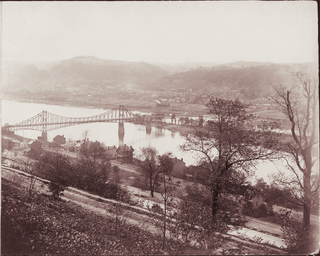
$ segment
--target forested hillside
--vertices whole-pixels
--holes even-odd
[[[261,65],[259,66],[256,62],[254,66],[242,65],[237,65],[233,64],[210,67],[205,68],[201,67],[184,72],[178,73],[162,78],[155,83],[154,88],[160,88],[164,89],[177,88],[188,90],[192,89],[192,91],[213,93],[217,90],[235,90],[244,91],[248,90],[248,92],[257,94],[257,96],[263,96],[272,90],[272,85],[276,84],[293,83],[295,82],[294,78],[291,74],[291,72],[302,70],[307,68],[308,65],[283,65],[277,64]]]
[[[105,60],[94,57],[77,57],[70,59],[55,63],[57,64],[46,65],[46,63],[4,63],[4,87],[29,87],[33,88],[38,87],[45,87],[50,88],[53,86],[66,86],[70,88],[83,86],[98,87],[103,87],[108,86],[125,88],[128,87],[146,87],[169,73],[161,68],[144,62],[132,62]]]
[[[225,64],[211,63],[151,64],[144,62],[132,62],[100,59],[95,57],[80,56],[65,60],[53,62],[30,63],[8,62],[3,63],[3,94],[21,97],[38,97],[50,93],[58,99],[64,96],[80,94],[108,94],[112,90],[141,90],[190,92],[206,94],[233,91],[233,95],[240,98],[244,96],[250,99],[257,98],[268,95],[274,84],[294,83],[294,77],[290,72],[307,70],[312,64],[279,64],[252,62],[237,62]]]

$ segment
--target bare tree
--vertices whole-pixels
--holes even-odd
[[[151,197],[154,197],[154,192],[159,185],[159,178],[161,173],[161,169],[158,160],[158,155],[157,157],[158,152],[155,148],[151,147],[143,147],[145,148],[141,148],[141,153],[138,157],[139,168],[142,174],[146,179],[149,184],[150,193]]]
[[[313,203],[312,198],[318,193],[319,187],[319,182],[312,181],[312,177],[315,167],[318,163],[318,155],[315,147],[319,142],[318,136],[319,132],[318,121],[319,110],[318,91],[318,79],[311,79],[309,75],[298,72],[294,74],[300,83],[291,87],[281,86],[274,87],[276,94],[272,99],[280,106],[287,117],[291,125],[290,129],[291,135],[291,139],[284,142],[284,146],[283,150],[291,155],[293,162],[286,159],[287,165],[293,175],[293,179],[289,180],[289,177],[282,174],[276,178],[278,182],[285,186],[291,185],[291,190],[293,194],[303,208],[303,222],[305,227],[310,227],[310,209]],[[296,186],[292,187],[293,183]]]
[[[163,214],[164,212],[162,229],[163,233],[162,236],[163,242],[162,248],[164,251],[165,247],[166,240],[167,222],[167,215],[169,203],[173,200],[173,192],[175,188],[173,184],[172,183],[172,176],[171,178],[173,168],[173,164],[169,156],[169,154],[165,154],[163,155],[158,157],[159,164],[160,168],[161,178],[160,194],[163,199],[164,209]]]
[[[274,124],[262,123],[258,130],[253,122],[254,116],[246,113],[246,105],[238,100],[230,100],[218,98],[210,98],[206,105],[212,117],[203,127],[195,127],[193,131],[186,135],[186,143],[180,147],[182,150],[196,152],[199,159],[197,177],[197,181],[205,187],[211,195],[211,215],[214,222],[221,205],[219,205],[220,195],[223,193],[228,193],[230,188],[244,184],[252,168],[257,160],[265,160],[270,158],[275,155],[275,151],[271,149],[277,144],[278,135],[273,132]]]

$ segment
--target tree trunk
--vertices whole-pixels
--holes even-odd
[[[213,192],[212,197],[212,220],[214,221],[215,218],[218,210],[218,197],[219,193],[217,190]]]
[[[305,188],[304,195],[304,202],[303,217],[303,221],[304,227],[308,229],[310,226],[310,220],[311,196],[311,191],[310,176],[310,172],[307,171],[304,176],[304,190]]]
[[[303,219],[303,223],[305,228],[309,229],[310,225],[310,217],[311,211],[310,213],[311,203],[311,175],[312,163],[311,148],[306,148],[302,153],[305,162],[305,166],[306,166],[303,178],[304,192],[304,200]]]
[[[154,197],[154,185],[152,181],[152,175],[150,178],[150,193],[151,197]]]

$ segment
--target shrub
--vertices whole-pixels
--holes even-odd
[[[299,254],[304,254],[314,252],[317,248],[319,238],[317,229],[314,233],[312,229],[305,228],[303,224],[295,220],[292,216],[291,210],[286,212],[279,214],[281,221],[281,227],[283,234],[284,242],[286,246],[286,250],[290,253]]]
[[[158,204],[154,203],[151,208],[151,211],[156,213],[160,213],[163,214],[163,209]]]
[[[255,217],[264,217],[268,216],[268,211],[267,207],[264,203],[262,204],[256,209],[255,210]]]

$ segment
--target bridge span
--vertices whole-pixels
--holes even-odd
[[[101,114],[96,115],[87,117],[67,117],[59,115],[54,114],[44,110],[36,115],[30,118],[18,123],[14,124],[6,124],[1,128],[5,131],[32,130],[36,130],[42,132],[42,136],[41,137],[45,140],[47,140],[47,133],[51,131],[63,128],[80,124],[102,122],[115,122],[119,124],[118,128],[119,138],[124,136],[124,122],[134,122],[147,125],[147,131],[151,129],[151,122],[165,122],[165,116],[160,114],[144,115],[136,114],[131,112],[128,108],[123,105],[119,105],[119,107],[112,109]],[[199,119],[200,122],[200,116]]]

